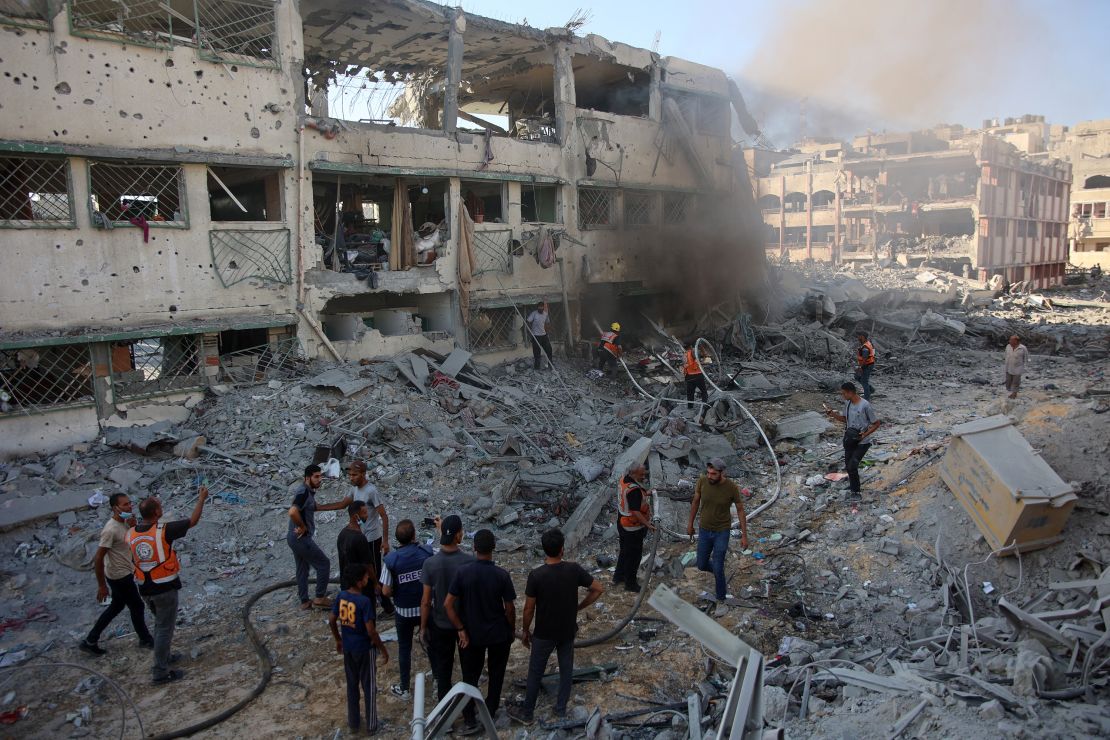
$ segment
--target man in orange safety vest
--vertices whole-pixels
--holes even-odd
[[[620,358],[623,351],[620,345],[620,335],[621,327],[619,323],[613,322],[610,327],[610,330],[601,333],[597,350],[598,358],[597,369],[609,374],[608,366],[616,359]]]
[[[654,529],[650,519],[650,492],[643,487],[646,474],[643,465],[636,465],[618,483],[618,528],[619,552],[613,579],[615,585],[623,583],[627,591],[639,593],[640,587],[637,576],[643,552],[643,545],[647,531]]]

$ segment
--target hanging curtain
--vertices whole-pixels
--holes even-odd
[[[474,231],[474,223],[460,199],[457,209],[459,227],[457,231],[458,256],[459,299],[463,327],[469,326],[470,300],[470,289],[474,272],[478,269],[473,247]]]
[[[412,224],[412,211],[408,196],[407,184],[403,178],[395,178],[391,233],[390,270],[407,270],[415,264],[414,230]]]

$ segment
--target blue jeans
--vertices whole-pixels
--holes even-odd
[[[420,617],[405,617],[398,614],[395,617],[395,623],[398,640],[398,657],[399,679],[400,686],[407,692],[410,688],[411,666],[414,629],[419,629]]]
[[[571,692],[574,667],[574,638],[560,642],[533,637],[529,661],[524,712],[528,717],[533,717],[544,673],[552,651],[557,654],[559,677],[554,713],[560,717],[566,713]]]
[[[724,572],[724,565],[730,538],[730,530],[716,531],[707,530],[699,527],[696,562],[699,571],[708,572],[713,572],[715,579],[715,593],[717,600],[723,600],[727,594],[727,583]],[[710,567],[710,559],[712,555],[712,567]]]
[[[870,379],[874,365],[870,364],[859,367],[855,375],[862,387],[862,394],[864,399],[870,401],[872,393],[872,388],[870,384]]]
[[[330,572],[330,562],[326,555],[308,534],[299,538],[290,533],[287,537],[287,543],[292,551],[294,556],[296,567],[296,578],[299,598],[302,603],[309,601],[308,590],[308,575],[310,566],[314,568],[316,572],[315,594],[318,599],[326,596]]]

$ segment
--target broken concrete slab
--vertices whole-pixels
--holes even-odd
[[[610,477],[610,482],[615,484],[632,468],[645,462],[652,446],[652,439],[647,437],[640,437],[614,460]]]
[[[65,491],[52,496],[40,496],[32,498],[8,498],[0,502],[0,531],[30,523],[38,520],[57,516],[65,512],[88,509],[89,490]]]
[[[610,486],[600,485],[583,499],[577,506],[564,526],[563,530],[565,537],[565,549],[569,554],[582,543],[592,531],[593,525],[604,506],[610,499]]]
[[[570,489],[574,484],[574,478],[572,470],[561,463],[548,463],[533,466],[520,472],[519,477],[520,484],[536,490],[561,489]]]
[[[140,471],[124,467],[119,467],[112,470],[109,475],[109,479],[126,489],[130,489],[142,479],[143,475]]]
[[[304,381],[306,385],[319,388],[333,388],[337,390],[345,397],[349,397],[374,384],[375,380],[358,377],[356,368],[333,368]]]
[[[413,371],[412,359],[413,355],[405,355],[394,360],[394,363],[399,372],[408,380],[410,384],[422,393],[426,393],[426,387],[425,382],[427,378],[427,373],[420,377]]]
[[[157,442],[170,441],[176,441],[177,436],[168,431],[174,426],[173,422],[167,420],[144,426],[122,427],[110,427],[105,430],[105,443],[110,446],[129,450],[138,454],[146,454],[149,447]]]
[[[811,411],[785,418],[776,422],[776,440],[791,439],[801,439],[822,434],[832,428],[832,424],[821,414]]]
[[[201,449],[205,444],[207,440],[204,436],[196,435],[182,439],[173,446],[173,454],[181,458],[188,459],[195,459],[200,456]]]
[[[456,346],[445,360],[440,365],[440,372],[454,379],[470,360],[472,354]]]

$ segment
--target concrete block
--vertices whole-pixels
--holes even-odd
[[[620,480],[631,468],[644,463],[651,449],[652,443],[651,437],[641,437],[615,459],[610,479],[613,484]]]
[[[64,512],[82,510],[88,508],[87,498],[89,494],[88,490],[67,491],[53,496],[39,496],[31,498],[11,498],[0,502],[0,531],[42,519],[56,516]]]
[[[995,699],[982,704],[979,708],[979,716],[985,720],[999,720],[1005,717],[1005,710],[1001,703]]]

